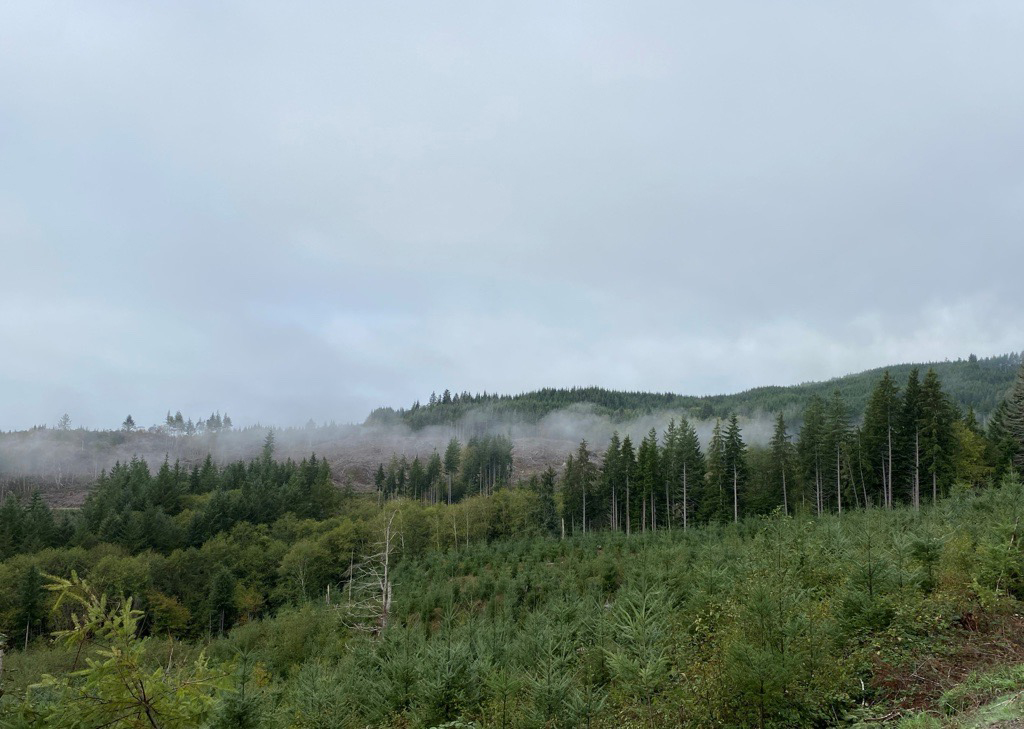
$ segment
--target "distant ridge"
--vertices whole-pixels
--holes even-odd
[[[513,395],[457,393],[448,398],[439,392],[435,403],[414,403],[410,408],[378,408],[367,417],[366,424],[386,424],[403,423],[413,428],[456,423],[471,413],[482,411],[511,422],[535,422],[554,411],[575,406],[589,406],[595,413],[623,420],[658,411],[674,410],[701,419],[725,417],[732,413],[749,416],[761,413],[783,412],[789,418],[796,418],[813,396],[826,397],[838,388],[853,415],[859,417],[865,407],[871,390],[886,369],[900,385],[905,382],[914,367],[923,374],[932,367],[939,376],[945,390],[962,409],[972,408],[980,420],[984,420],[1001,402],[1012,385],[1022,360],[1020,352],[983,358],[970,357],[953,361],[898,364],[875,368],[824,381],[785,386],[762,386],[733,394],[702,396],[609,390],[599,387],[549,388]]]

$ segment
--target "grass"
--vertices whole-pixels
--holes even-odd
[[[938,700],[936,711],[916,713],[902,718],[897,725],[900,729],[974,729],[1024,727],[1024,664],[1017,664],[988,671],[971,672],[962,683],[944,692]]]

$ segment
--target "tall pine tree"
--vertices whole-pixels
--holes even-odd
[[[740,511],[740,493],[746,498],[746,487],[748,483],[748,469],[746,459],[746,445],[742,439],[741,432],[736,414],[731,414],[725,434],[724,453],[727,478],[731,479],[733,502],[733,522],[738,522]]]
[[[871,495],[887,508],[891,508],[893,503],[894,472],[896,468],[896,454],[898,446],[898,430],[900,414],[902,410],[902,399],[899,388],[891,377],[889,372],[885,371],[882,377],[872,392],[865,413],[861,433],[862,437],[861,442],[863,453],[871,479]]]
[[[782,412],[778,412],[773,435],[769,445],[771,469],[769,476],[772,489],[781,502],[784,514],[789,515],[789,484],[792,478],[793,447]]]
[[[951,474],[956,442],[954,427],[957,417],[956,409],[943,391],[939,378],[934,369],[929,368],[922,385],[921,396],[920,444],[924,470],[930,482],[933,504],[937,501],[938,496],[946,491]]]

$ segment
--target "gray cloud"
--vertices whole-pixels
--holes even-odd
[[[508,391],[579,384],[703,393],[829,377],[890,362],[986,354],[1022,348],[1021,231],[1024,227],[1024,99],[1018,91],[1024,11],[1018,3],[745,3],[523,3],[513,6],[309,3],[298,7],[267,3],[144,5],[31,3],[0,8],[0,342],[0,429],[54,421],[65,411],[85,426],[113,426],[129,411],[146,424],[170,409],[197,415],[225,407],[239,423],[360,420],[373,405],[403,404],[437,389]]]

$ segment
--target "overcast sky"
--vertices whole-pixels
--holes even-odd
[[[883,364],[995,354],[1024,349],[1024,3],[1006,2],[602,2],[50,3],[0,2],[0,430],[54,422],[66,411],[76,426],[116,427],[128,412],[145,426],[180,408],[189,417],[227,410],[238,424],[361,421],[372,407],[424,401],[432,390],[516,392],[546,386],[588,385],[703,394],[832,377]]]

